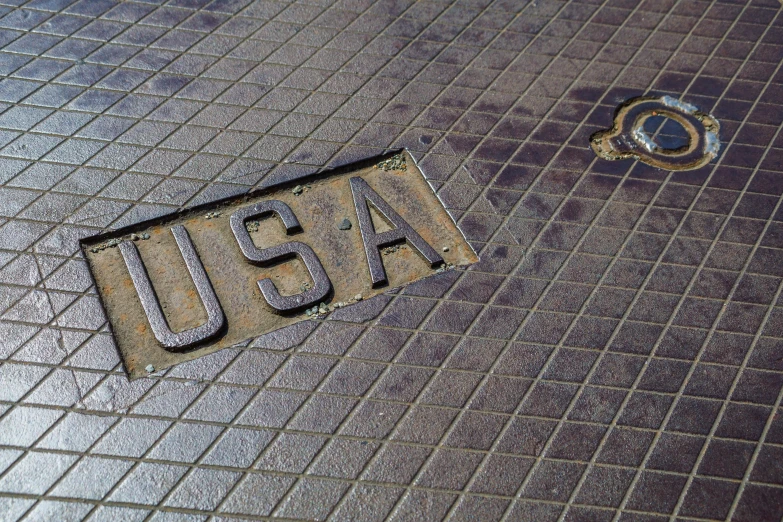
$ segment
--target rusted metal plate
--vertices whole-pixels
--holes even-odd
[[[277,186],[262,192],[228,200],[83,241],[82,245],[107,312],[127,370],[133,379],[303,320],[322,316],[333,310],[451,268],[477,262],[477,258],[407,151],[373,161]]]

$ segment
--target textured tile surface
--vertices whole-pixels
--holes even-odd
[[[328,1],[174,0],[163,2],[96,0],[0,0],[0,513],[4,520],[424,520],[649,521],[689,519],[767,521],[783,517],[783,358],[783,208],[783,17],[779,0],[584,0]],[[129,383],[78,246],[78,239],[287,179],[401,148],[407,146],[482,260],[468,270],[446,273],[335,313],[327,320],[309,321]],[[700,170],[668,173],[637,162],[599,160],[588,146],[591,133],[609,127],[617,104],[642,95],[678,97],[717,117],[721,124],[721,154]],[[667,123],[646,129],[669,147],[683,144],[680,130]]]

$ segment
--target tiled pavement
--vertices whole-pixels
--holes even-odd
[[[172,0],[166,3],[104,0],[0,0],[0,520],[114,521],[259,520],[263,519],[553,521],[780,520],[783,513],[783,304],[780,298],[783,278],[783,16],[779,0],[583,0],[336,1]],[[399,147],[407,147],[482,259],[468,271],[449,272],[338,312],[133,382],[127,381],[77,242],[79,238]],[[720,158],[696,171],[663,172],[636,162],[599,160],[589,147],[589,135],[608,126],[619,102],[646,93],[676,96],[714,115],[722,123]],[[660,142],[681,143],[681,137],[663,127]]]

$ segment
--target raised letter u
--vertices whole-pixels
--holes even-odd
[[[134,243],[130,241],[123,241],[118,245],[155,337],[167,350],[182,351],[216,336],[225,324],[225,317],[210,281],[186,230],[183,225],[175,225],[171,230],[185,262],[188,271],[206,310],[208,319],[203,325],[176,333],[171,330],[165,318],[149,277]]]

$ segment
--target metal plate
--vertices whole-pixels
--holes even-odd
[[[406,151],[395,155],[306,178],[254,194],[193,209],[183,213],[84,240],[83,248],[107,311],[124,363],[131,377],[139,377],[292,324],[360,301],[453,267],[466,267],[478,259]],[[291,244],[300,250],[283,249]],[[267,259],[257,258],[264,251]]]

